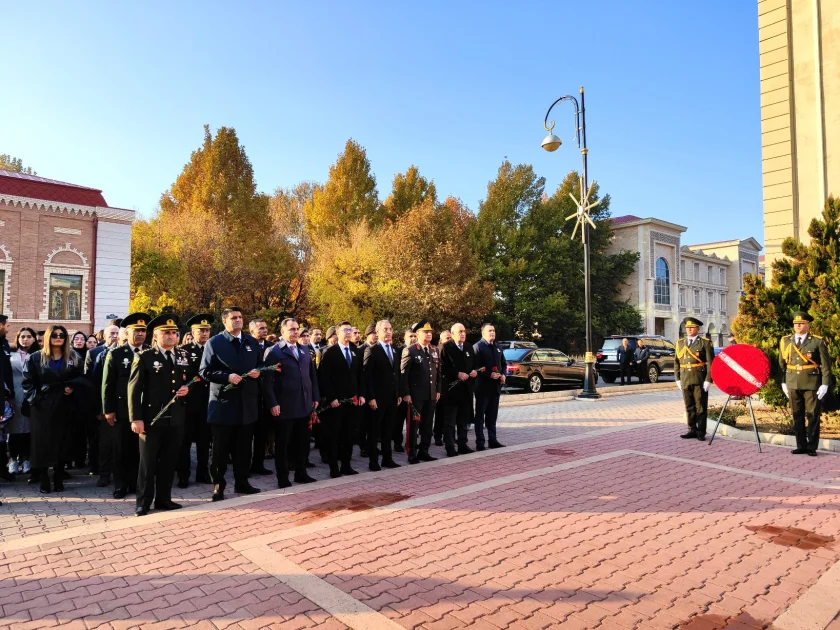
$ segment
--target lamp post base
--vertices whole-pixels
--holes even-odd
[[[577,395],[576,399],[591,400],[596,400],[601,398],[601,396],[597,391],[595,387],[595,382],[593,378],[593,364],[587,361],[586,363],[587,367],[581,392]],[[587,353],[587,358],[591,357],[591,353]]]

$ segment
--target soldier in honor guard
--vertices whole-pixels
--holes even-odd
[[[171,314],[162,314],[149,323],[149,329],[153,331],[155,346],[134,355],[128,386],[129,414],[132,432],[139,436],[139,465],[135,516],[145,516],[154,502],[155,509],[164,510],[181,509],[181,505],[171,500],[171,488],[180,447],[183,440],[186,399],[189,389],[187,385],[189,361],[184,350],[178,347],[178,316]]]
[[[211,435],[210,427],[207,422],[207,414],[210,390],[210,382],[203,379],[191,386],[186,400],[184,436],[179,454],[177,471],[179,488],[187,488],[189,484],[192,443],[196,444],[197,463],[195,483],[212,483],[209,471],[209,459]],[[203,312],[192,317],[186,323],[194,341],[181,346],[187,357],[187,382],[198,375],[205,345],[209,339],[214,316]]]
[[[129,416],[128,384],[134,356],[141,351],[150,348],[145,343],[150,315],[138,312],[127,315],[122,321],[122,327],[126,332],[126,343],[108,352],[105,362],[102,380],[102,407],[106,422],[104,430],[112,432],[112,469],[114,481],[113,498],[124,498],[126,494],[135,492],[139,461],[139,447],[137,435],[131,431]]]
[[[409,464],[416,464],[422,461],[433,461],[437,459],[428,453],[432,438],[435,407],[440,397],[440,378],[439,355],[437,347],[431,345],[433,330],[427,319],[422,319],[411,328],[417,335],[418,342],[403,349],[401,360],[401,395],[408,405],[406,430],[409,436]],[[421,416],[419,423],[413,420],[412,406]],[[418,427],[420,436],[418,445]]]
[[[711,365],[714,358],[714,351],[711,342],[698,334],[703,322],[693,317],[688,317],[683,320],[687,337],[678,339],[675,351],[675,382],[682,392],[687,416],[689,431],[679,437],[686,439],[697,439],[705,442],[708,402],[708,392],[712,384]]]
[[[794,334],[783,337],[780,343],[779,364],[785,375],[782,389],[790,401],[797,446],[791,454],[805,454],[815,456],[819,444],[821,403],[831,384],[831,367],[827,347],[822,338],[810,333],[811,316],[807,312],[799,311],[794,314],[793,324]]]

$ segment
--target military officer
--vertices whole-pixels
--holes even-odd
[[[126,332],[126,343],[108,352],[105,362],[102,380],[102,407],[106,422],[102,428],[112,432],[112,469],[114,481],[114,498],[124,498],[126,494],[135,492],[138,469],[139,448],[137,435],[130,430],[129,411],[128,385],[133,359],[136,354],[149,347],[145,343],[150,315],[138,311],[129,315],[122,320],[122,327]]]
[[[149,327],[153,332],[156,346],[134,355],[128,386],[129,414],[132,431],[139,436],[139,465],[135,516],[146,515],[154,502],[155,509],[164,510],[181,509],[181,505],[171,500],[171,488],[180,447],[183,439],[185,412],[185,399],[188,393],[187,374],[190,363],[184,350],[178,347],[178,316],[164,313],[150,322]]]
[[[400,369],[401,375],[401,395],[408,405],[408,414],[407,427],[409,447],[409,464],[416,464],[422,461],[433,461],[437,459],[428,453],[432,438],[435,407],[440,397],[440,380],[439,353],[437,347],[431,345],[433,330],[427,319],[422,319],[411,328],[417,335],[417,343],[405,347],[402,352]],[[414,421],[412,407],[420,416],[419,423]],[[420,438],[418,446],[418,427]]]
[[[686,411],[689,431],[679,437],[685,439],[697,439],[705,442],[708,401],[708,392],[712,383],[710,366],[714,358],[714,350],[710,341],[699,336],[699,330],[704,322],[692,317],[688,317],[683,320],[687,337],[679,339],[676,344],[675,371],[675,379],[677,386],[682,392]]]
[[[179,454],[177,471],[179,488],[187,488],[189,484],[192,443],[196,444],[197,461],[195,483],[212,483],[209,471],[210,427],[207,422],[210,382],[202,379],[191,386],[186,400],[184,436]],[[188,382],[198,375],[205,344],[210,337],[211,325],[215,319],[212,314],[200,313],[187,320],[186,324],[192,335],[193,341],[182,346],[188,361],[187,378]]]
[[[794,334],[783,337],[780,343],[779,364],[786,377],[781,387],[790,401],[797,446],[791,454],[807,454],[815,457],[819,441],[821,402],[831,384],[831,367],[826,345],[822,338],[810,333],[811,316],[806,312],[797,310],[793,320]]]

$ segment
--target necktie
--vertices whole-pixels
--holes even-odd
[[[427,357],[429,356],[429,352],[428,347],[424,347],[424,352]]]
[[[462,351],[463,353],[463,348],[462,344],[458,344],[459,351]]]
[[[352,358],[348,347],[345,347],[344,349],[345,357],[349,368],[352,366]]]
[[[238,352],[240,350],[241,344],[241,340],[238,338],[233,338],[232,342],[235,350]]]
[[[172,366],[172,360],[171,351],[167,350],[166,352],[165,350],[165,358],[168,363],[169,363],[170,367]]]
[[[391,364],[393,364],[393,359],[392,350],[391,352],[390,344],[385,344],[386,353],[388,357]]]
[[[134,352],[135,354],[139,353],[139,348],[134,347],[136,348],[134,348]]]
[[[801,348],[802,342],[802,337],[797,337],[796,342],[797,347],[800,348]]]
[[[292,348],[293,353],[296,359],[300,358],[299,357],[298,352],[297,345],[293,345]]]

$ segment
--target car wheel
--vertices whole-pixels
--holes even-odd
[[[652,363],[648,368],[648,378],[650,383],[657,383],[659,379],[660,372],[658,366]]]
[[[543,381],[542,377],[538,374],[533,374],[529,379],[529,388],[532,393],[538,393],[542,390]]]
[[[614,383],[616,380],[616,376],[611,374],[602,374],[601,376],[606,383]]]

